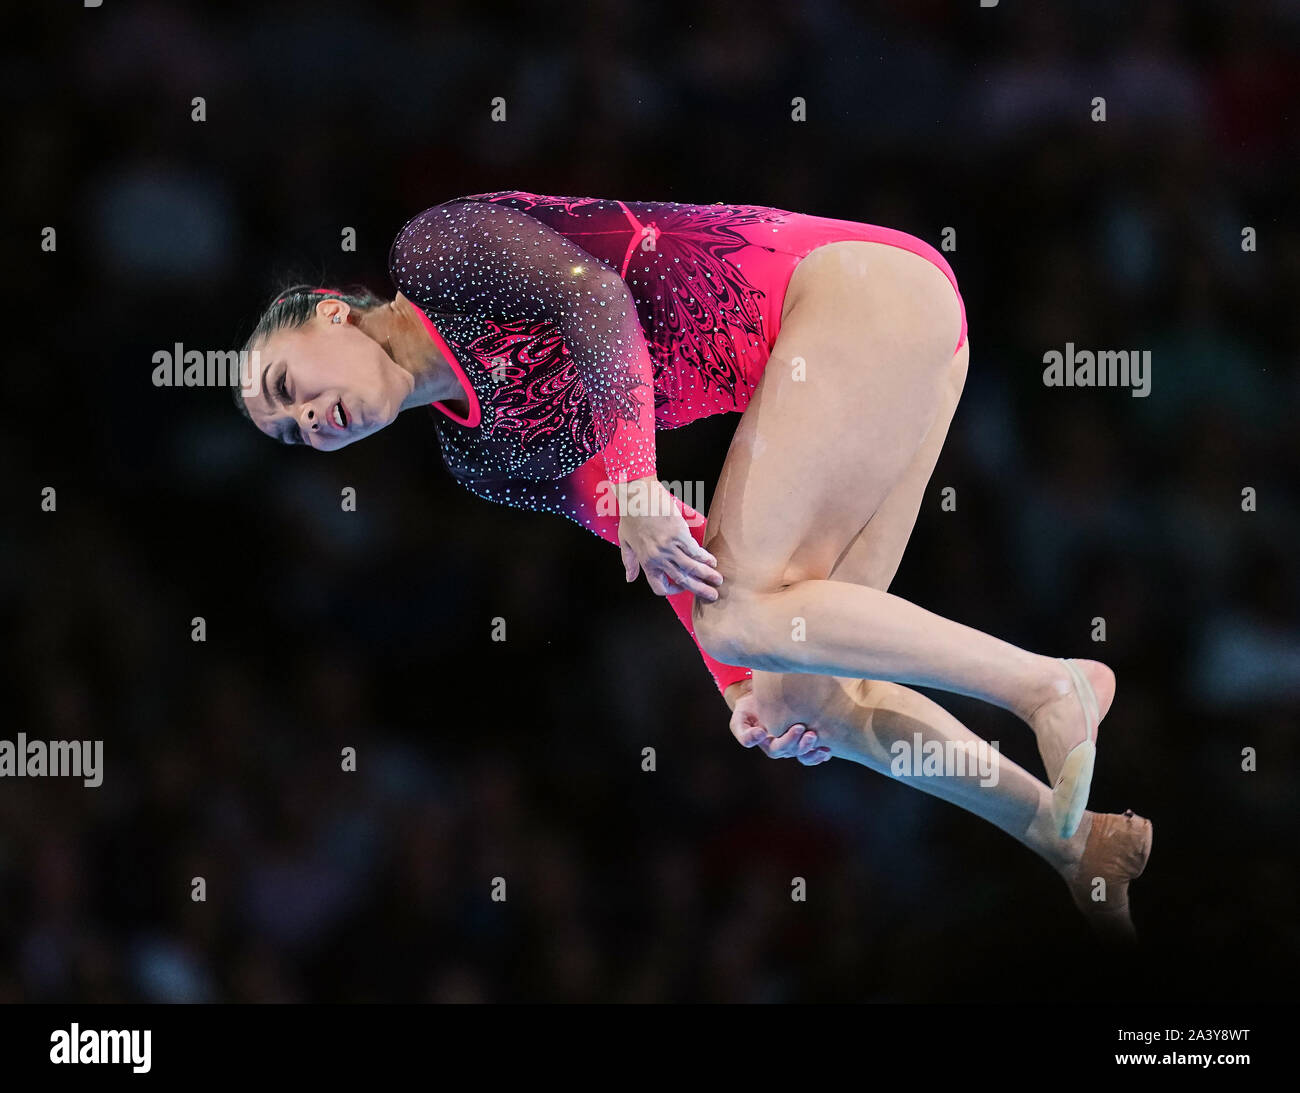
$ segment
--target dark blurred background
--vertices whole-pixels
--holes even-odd
[[[0,589],[7,737],[105,740],[105,781],[0,780],[0,998],[8,1000],[611,1000],[615,1001],[1229,999],[1288,997],[1300,962],[1296,863],[1300,598],[1295,559],[1300,251],[1297,181],[1300,2],[859,3],[418,2],[175,5],[107,0],[100,9],[27,5],[7,15],[3,63],[9,324],[5,364]],[[1134,895],[1143,957],[1099,964],[1061,882],[1025,850],[973,817],[841,760],[813,770],[741,750],[687,635],[643,584],[627,589],[613,548],[562,519],[490,506],[451,483],[422,414],[331,458],[275,447],[239,418],[223,390],[154,388],[156,350],[237,348],[283,278],[388,291],[387,246],[408,217],[444,199],[497,189],[630,199],[762,204],[901,228],[936,243],[950,226],[974,347],[967,391],[894,590],[946,615],[1045,653],[1105,658],[1119,673],[1118,701],[1104,726],[1093,806],[1154,818],[1154,856]],[[1152,394],[1044,388],[1042,353],[1065,345],[1152,350]],[[661,477],[714,483],[735,418],[661,435]],[[976,730],[1037,772],[1032,739],[1008,714],[938,695]],[[358,489],[359,512],[340,513],[341,487]],[[788,899],[794,875],[808,878],[808,903]],[[358,772],[340,772],[342,747],[358,748]],[[957,487],[958,511],[939,511],[943,485]],[[58,489],[57,513],[39,511],[43,486]],[[508,901],[489,901],[492,877],[508,879]],[[658,773],[639,770],[644,746],[658,749]],[[42,227],[58,228],[56,253],[39,250]],[[508,100],[508,122],[488,120],[495,95]],[[508,642],[489,641],[494,616],[508,620]],[[1090,121],[1092,97],[1105,96],[1108,121]],[[790,121],[792,97],[807,99],[807,122]],[[192,617],[207,619],[207,642],[190,641]],[[1258,771],[1241,771],[1242,748],[1257,748]]]

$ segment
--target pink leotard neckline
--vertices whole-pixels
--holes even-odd
[[[463,417],[441,402],[432,402],[432,406],[458,424],[472,428],[477,426],[481,419],[481,408],[477,395],[457,359],[429,317],[419,306],[412,304],[430,336],[448,364],[464,393],[469,411],[468,415]]]

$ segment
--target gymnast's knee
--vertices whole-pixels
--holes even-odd
[[[761,611],[763,594],[732,584],[724,584],[722,593],[716,601],[709,604],[696,597],[692,619],[696,637],[705,652],[725,664],[742,666],[767,671],[780,671],[784,663],[774,645]]]

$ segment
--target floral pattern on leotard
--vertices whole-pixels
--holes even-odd
[[[649,345],[656,364],[656,408],[671,406],[679,398],[678,377],[683,370],[700,376],[705,390],[714,384],[731,399],[745,382],[745,369],[736,350],[738,339],[766,340],[760,302],[766,294],[750,283],[729,256],[753,245],[735,228],[773,219],[775,210],[738,206],[664,208],[651,222],[657,231],[653,252],[636,248],[625,275],[635,294],[638,276],[659,282],[658,298],[652,301],[654,321]]]
[[[596,417],[576,364],[554,322],[519,320],[498,321],[485,320],[486,330],[462,347],[488,374],[492,381],[487,398],[480,398],[487,435],[513,434],[523,454],[543,444],[559,444],[563,450],[556,453],[559,465],[574,466],[600,451],[607,444],[612,427],[609,421]],[[614,397],[622,404],[621,417],[635,414],[634,382],[629,376]]]
[[[685,375],[698,390],[717,392],[712,402],[738,404],[738,394],[746,388],[747,361],[742,360],[737,345],[765,346],[768,340],[761,304],[767,295],[748,280],[732,257],[755,243],[739,229],[759,224],[782,224],[789,213],[781,209],[738,204],[690,205],[668,202],[629,202],[581,197],[540,195],[522,191],[497,191],[463,198],[517,208],[551,226],[619,272],[631,289],[654,365],[655,410],[658,427],[667,428],[685,423],[679,404]]]

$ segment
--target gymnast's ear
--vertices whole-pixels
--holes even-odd
[[[321,300],[316,306],[315,311],[316,317],[322,319],[327,323],[340,326],[356,322],[356,314],[347,302],[334,297]]]

